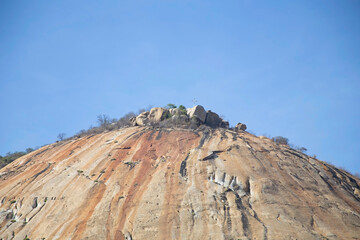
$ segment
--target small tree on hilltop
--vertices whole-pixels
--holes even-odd
[[[186,115],[187,113],[186,107],[182,105],[181,104],[178,108],[181,112],[182,114]]]
[[[57,138],[61,141],[63,141],[65,138],[66,134],[65,133],[62,133],[58,134]]]
[[[297,149],[303,153],[306,153],[307,152],[307,148],[303,147],[299,147],[301,148]]]
[[[109,116],[105,114],[100,114],[102,115],[98,115],[97,118],[98,123],[100,127],[105,127],[110,124],[111,121]]]
[[[174,104],[169,103],[170,104],[168,104],[164,107],[168,109],[176,108],[178,107]]]
[[[31,152],[35,150],[32,148],[27,148],[26,151],[26,153],[30,153]]]

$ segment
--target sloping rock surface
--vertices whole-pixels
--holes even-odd
[[[265,138],[261,139],[245,132],[236,132],[224,129],[205,129],[201,131],[156,129],[141,127],[133,127],[49,145],[22,157],[0,170],[0,235],[2,239],[24,239],[26,235],[31,239],[217,239],[360,239],[360,224],[359,179],[339,169],[284,146],[280,146]]]

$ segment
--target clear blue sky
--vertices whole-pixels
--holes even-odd
[[[169,103],[191,106],[195,97],[197,103],[222,115],[234,125],[238,122],[247,123],[248,129],[259,135],[286,136],[293,144],[308,148],[308,153],[317,155],[320,159],[345,168],[354,173],[360,171],[360,2],[355,0],[331,1],[249,1],[188,1],[184,0],[148,1],[10,1],[2,0],[0,6],[0,154],[43,145],[55,141],[58,133],[64,132],[69,136],[96,123],[96,116],[103,113],[118,118],[128,112],[152,105],[163,106]]]

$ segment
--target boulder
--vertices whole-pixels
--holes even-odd
[[[239,123],[235,126],[235,130],[240,130],[245,131],[247,128],[246,124],[240,123]]]
[[[178,109],[176,108],[171,108],[170,107],[169,112],[171,115],[175,115],[176,114]]]
[[[165,119],[169,116],[169,110],[164,108],[158,107],[151,109],[149,114],[148,119],[153,122],[159,122]]]
[[[222,120],[221,125],[222,128],[227,128],[228,130],[229,126],[229,122],[225,120]]]
[[[173,115],[186,115],[187,114],[186,111],[184,113],[181,109],[177,108],[171,108],[173,109],[169,109],[170,114]]]
[[[194,118],[194,117],[198,119],[203,123],[205,122],[206,116],[206,112],[204,108],[200,105],[198,105],[191,108],[187,109],[187,115],[188,115],[190,119]]]
[[[129,120],[130,125],[132,126],[136,126],[136,117],[131,117]]]
[[[209,126],[214,128],[219,127],[220,127],[223,120],[219,116],[219,115],[209,110],[206,114],[205,124]]]
[[[139,126],[143,126],[147,124],[148,122],[149,124],[149,117],[148,119],[149,113],[150,112],[144,112],[140,114],[136,117],[136,125]]]
[[[188,124],[189,120],[188,116],[187,115],[183,115],[178,114],[174,115],[173,115],[171,119],[172,119],[173,122],[177,125],[183,125]]]

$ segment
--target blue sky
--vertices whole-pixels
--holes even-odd
[[[359,158],[360,154],[360,1],[238,1],[170,1],[4,1],[0,3],[0,146],[0,155],[54,142],[58,134],[64,132],[69,136],[96,123],[96,116],[103,113],[118,118],[128,112],[149,106],[163,106],[169,103],[191,107],[195,98],[197,103],[222,115],[234,125],[238,122],[247,123],[248,129],[258,135],[285,136],[295,145],[307,147],[309,154],[353,172],[360,172]]]

